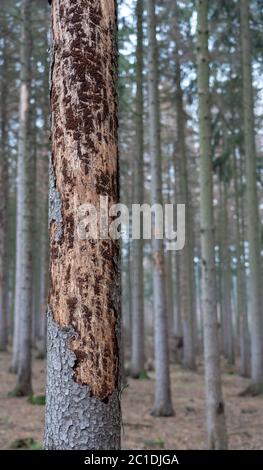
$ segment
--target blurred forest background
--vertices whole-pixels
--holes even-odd
[[[208,1],[209,53],[206,57],[202,24],[203,7],[190,0],[156,0],[156,26],[148,0],[119,1],[119,141],[121,180],[121,203],[151,203],[153,139],[157,134],[159,179],[163,203],[186,203],[186,245],[183,251],[164,251],[165,271],[162,281],[162,293],[167,323],[159,323],[159,341],[154,341],[154,297],[151,241],[122,240],[122,299],[124,372],[126,385],[123,391],[123,448],[206,448],[207,435],[204,372],[206,366],[206,386],[221,396],[219,361],[221,355],[222,379],[229,444],[230,449],[263,449],[263,349],[262,228],[263,190],[263,87],[263,6],[261,0]],[[30,3],[29,15],[22,15],[21,0],[1,0],[0,23],[0,355],[0,448],[40,448],[43,433],[45,390],[46,318],[49,262],[48,219],[48,174],[50,147],[49,65],[50,61],[50,7],[47,0]],[[212,325],[204,314],[212,295],[207,282],[202,288],[202,265],[201,242],[212,251],[215,262],[210,271],[215,310]],[[151,414],[156,379],[168,398],[167,409]],[[25,82],[30,93],[28,118],[24,119]],[[157,83],[157,106],[152,106],[151,83]],[[155,375],[155,367],[166,370],[161,378]],[[210,345],[204,355],[203,342],[205,334]],[[206,238],[204,227],[210,227],[211,239]],[[213,214],[214,222],[204,219],[206,213]],[[24,244],[23,231],[31,227]],[[29,223],[24,226],[21,212]],[[206,73],[210,71],[209,88]],[[23,298],[25,289],[31,294]],[[209,370],[214,374],[210,383]]]

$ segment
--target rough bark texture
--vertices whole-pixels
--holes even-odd
[[[249,291],[251,315],[251,369],[253,393],[263,393],[263,332],[262,309],[262,274],[260,236],[259,206],[257,190],[256,163],[256,152],[254,122],[254,110],[251,59],[251,41],[249,23],[249,4],[248,0],[241,0],[241,27],[242,49],[243,81],[243,102],[244,124],[245,150],[246,172],[247,225],[247,236],[249,244]]]
[[[134,378],[138,378],[144,371],[144,312],[143,291],[144,287],[143,278],[143,239],[132,240],[132,252],[133,256],[132,267],[132,330],[131,373]],[[143,4],[142,0],[138,0],[136,5],[137,27],[136,67],[136,113],[135,117],[136,131],[136,153],[134,163],[134,186],[133,203],[139,204],[143,204],[143,184],[144,180],[143,163]]]
[[[154,314],[155,354],[156,381],[155,392],[155,402],[152,414],[156,416],[169,416],[173,414],[170,385],[169,356],[166,300],[165,277],[164,245],[162,240],[156,238],[153,233],[152,247],[153,255],[153,280]],[[151,166],[151,190],[152,204],[162,204],[162,183],[161,160],[160,123],[160,114],[158,84],[158,69],[157,52],[156,27],[155,0],[147,0],[148,20],[148,50],[149,72],[148,82],[149,90],[149,128],[150,144]]]
[[[204,346],[207,411],[208,440],[210,449],[225,449],[227,445],[224,405],[221,388],[221,381],[219,357],[219,349],[216,302],[216,280],[214,252],[214,231],[213,208],[212,169],[210,114],[209,71],[208,38],[208,0],[197,0],[198,22],[198,40],[197,51],[198,73],[199,119],[200,155],[200,173],[201,235],[202,269],[202,297],[204,308]]]
[[[46,428],[45,449],[66,450],[97,450],[118,449],[120,444],[119,428],[120,418],[119,398],[117,389],[112,394],[106,404],[100,398],[92,396],[90,387],[78,384],[74,377],[74,368],[76,361],[76,356],[69,347],[70,342],[77,332],[70,326],[61,327],[54,322],[52,313],[48,312],[48,370],[47,393]]]
[[[99,209],[100,195],[109,196],[109,207],[118,201],[117,102],[116,90],[117,68],[116,45],[116,5],[114,0],[52,0],[53,57],[51,73],[52,143],[50,210],[51,261],[50,272],[50,291],[49,306],[53,322],[49,322],[47,403],[46,410],[46,449],[118,449],[120,444],[119,367],[120,291],[119,262],[119,242],[109,239],[79,240],[76,230],[78,222],[77,211],[82,204],[90,203]],[[60,370],[59,380],[55,372],[58,363]]]

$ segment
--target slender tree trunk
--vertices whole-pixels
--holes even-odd
[[[127,336],[129,339],[129,350],[130,348],[129,354],[131,353],[132,335],[132,304],[133,300],[132,293],[132,252],[131,241],[129,240],[127,244],[126,269],[126,290],[127,294],[126,303],[127,316],[129,320],[128,323],[128,332]]]
[[[230,255],[229,251],[228,234],[229,226],[227,200],[227,190],[225,182],[220,182],[221,189],[220,194],[221,213],[220,230],[221,234],[220,241],[220,258],[221,280],[221,311],[223,327],[223,349],[224,355],[230,365],[235,363],[234,353],[233,328],[232,308],[231,301],[231,287],[232,281],[231,276]]]
[[[168,328],[168,332],[171,337],[173,334],[173,326],[174,314],[173,316],[174,308],[174,295],[173,274],[173,258],[171,252],[167,252],[165,257],[166,273],[166,281],[167,279],[166,286],[167,306]]]
[[[168,327],[168,333],[169,337],[174,338],[174,333],[173,329],[174,325],[174,272],[173,268],[174,260],[174,252],[166,251],[165,256],[165,264],[166,286],[167,309]],[[169,161],[167,171],[168,174],[167,179],[167,192],[166,203],[171,205],[173,196],[171,192],[170,163]],[[174,167],[173,162],[172,163],[171,167]]]
[[[45,358],[46,355],[47,331],[46,310],[47,306],[49,277],[49,247],[48,224],[48,190],[49,168],[49,126],[50,118],[49,91],[49,65],[48,54],[46,51],[44,65],[44,103],[43,108],[44,134],[45,150],[40,161],[40,173],[42,176],[42,191],[43,199],[40,204],[41,210],[41,217],[40,228],[41,232],[40,236],[41,242],[41,254],[40,277],[39,326],[39,331],[37,344],[38,358]],[[49,31],[49,9],[47,4],[45,2],[44,11],[46,27],[45,35],[48,39]]]
[[[51,99],[52,115],[52,153],[50,197],[51,275],[48,320],[48,361],[45,448],[59,450],[101,450],[118,449],[120,445],[120,429],[119,376],[120,362],[119,357],[120,307],[119,242],[110,238],[83,239],[78,234],[79,208],[91,203],[99,209],[100,196],[109,196],[109,208],[119,200],[117,132],[117,97],[116,4],[114,0],[79,0],[77,5],[70,0],[52,0],[53,38],[52,79]]]
[[[183,337],[182,328],[181,308],[180,295],[180,268],[181,262],[180,253],[176,251],[175,256],[175,284],[174,305],[175,305],[174,312],[174,319],[173,328],[174,336],[181,339],[181,341]]]
[[[139,378],[144,371],[144,301],[143,264],[143,241],[142,237],[138,240],[132,240],[132,247],[133,258],[132,267],[132,328],[131,375],[135,378]],[[136,8],[137,26],[136,68],[136,109],[135,113],[136,137],[136,149],[134,173],[134,186],[133,203],[139,204],[143,204],[143,187],[144,181],[143,162],[143,0],[137,0]]]
[[[31,0],[23,0],[21,7],[22,16],[21,49],[20,95],[19,140],[17,171],[17,214],[16,245],[17,249],[16,254],[16,281],[15,304],[15,321],[14,350],[15,368],[17,368],[18,376],[15,391],[16,395],[21,396],[30,395],[32,392],[31,375],[31,333],[32,311],[32,180],[33,176],[32,171],[32,153],[29,147],[30,119],[30,93],[31,85],[30,81],[31,77],[30,67],[31,23]]]
[[[262,270],[260,238],[259,201],[258,203],[256,168],[256,152],[254,122],[254,110],[251,59],[251,36],[249,24],[249,4],[248,0],[241,0],[241,28],[242,50],[243,82],[243,102],[244,124],[245,150],[246,172],[247,219],[247,234],[249,245],[249,289],[251,316],[251,390],[254,394],[263,393],[263,333],[262,310]]]
[[[40,206],[41,206],[42,194],[40,199],[38,188],[41,183],[43,175],[39,176],[38,165],[38,157],[39,157],[37,141],[37,131],[35,126],[37,117],[36,112],[36,92],[34,89],[34,96],[32,96],[33,103],[31,107],[30,126],[30,141],[27,148],[32,152],[32,199],[31,203],[32,211],[31,240],[32,240],[32,325],[31,329],[32,339],[32,345],[36,346],[36,339],[39,334],[39,329],[40,323],[39,319],[40,291],[41,254],[42,248],[40,239],[42,216]]]
[[[182,253],[176,250],[174,259],[175,259],[174,265],[175,273],[175,287],[174,292],[175,290],[174,307],[175,305],[174,312],[174,323],[173,327],[174,335],[177,339],[178,345],[182,347],[183,340],[182,319],[181,303],[180,288],[181,266],[182,260]],[[175,195],[176,201],[180,201],[180,184],[179,165],[179,161],[174,156],[174,161],[175,183]],[[177,144],[175,145],[174,154],[176,155]]]
[[[153,291],[154,313],[155,353],[156,382],[155,387],[155,399],[154,408],[152,412],[153,416],[172,416],[173,410],[171,396],[169,360],[168,335],[166,300],[165,277],[164,244],[162,239],[157,239],[153,233],[152,247],[153,253]],[[148,78],[149,94],[149,133],[150,139],[151,173],[152,177],[151,188],[152,204],[158,204],[162,205],[162,183],[161,160],[160,119],[160,111],[158,85],[158,62],[156,34],[156,23],[155,0],[147,0],[148,18],[148,48],[149,74]]]
[[[235,200],[236,224],[236,243],[237,273],[237,313],[239,325],[240,351],[240,374],[245,377],[250,377],[250,339],[249,332],[247,311],[246,290],[245,269],[244,262],[245,264],[244,256],[242,234],[242,223],[241,225],[242,210],[240,202],[240,188],[238,174],[238,170],[237,152],[234,153],[234,178]]]
[[[201,190],[200,194],[201,214],[201,235],[202,269],[204,316],[204,341],[205,375],[207,410],[208,440],[210,449],[225,449],[227,445],[224,404],[222,396],[220,366],[216,298],[216,280],[214,252],[214,231],[213,208],[212,167],[210,116],[209,64],[208,43],[208,0],[197,0],[198,24],[197,28],[198,32],[197,58],[198,68],[199,123],[200,149],[200,182]]]
[[[176,105],[177,127],[177,154],[179,159],[180,177],[180,195],[181,203],[185,204],[186,216],[186,231],[187,235],[184,250],[181,255],[182,259],[180,276],[180,286],[181,304],[183,331],[183,352],[184,350],[183,363],[184,367],[195,370],[196,366],[195,357],[194,313],[194,302],[193,297],[194,293],[193,286],[194,281],[193,274],[194,265],[193,262],[193,237],[191,232],[193,229],[192,216],[190,204],[191,198],[189,197],[188,176],[187,160],[185,140],[185,120],[183,104],[183,94],[181,86],[181,66],[178,53],[177,52],[176,69]]]
[[[8,199],[8,150],[7,146],[8,134],[7,122],[8,124],[7,109],[8,86],[7,77],[7,50],[6,39],[3,37],[3,54],[2,52],[3,61],[1,69],[1,114],[0,118],[1,132],[0,157],[0,351],[4,351],[7,349],[8,341],[8,315],[6,298],[8,289],[8,257],[7,259],[8,245],[7,233],[8,225],[7,221]]]
[[[173,334],[175,338],[176,352],[176,361],[182,363],[183,353],[183,337],[182,316],[180,286],[181,273],[182,253],[181,251],[176,251],[174,254],[174,271],[175,276],[174,293],[174,307]],[[180,201],[180,186],[179,163],[178,159],[174,158],[175,185],[175,195],[176,201]],[[176,155],[177,145],[175,145],[174,151],[174,155]]]
[[[36,346],[37,346],[38,359],[44,359],[46,355],[46,338],[47,334],[46,323],[46,308],[48,296],[48,285],[49,257],[47,229],[48,228],[47,221],[47,215],[46,204],[44,204],[43,216],[43,220],[41,226],[41,254],[40,275],[39,310],[38,314],[39,320],[38,333]],[[46,180],[47,186],[48,188],[48,183]]]

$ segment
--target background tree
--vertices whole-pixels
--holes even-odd
[[[22,23],[21,38],[22,36],[20,55],[21,59],[20,84],[20,104],[19,127],[19,139],[17,173],[17,216],[16,239],[16,286],[15,309],[14,357],[14,362],[13,367],[18,373],[17,383],[14,394],[19,395],[29,395],[32,393],[31,374],[31,333],[32,311],[32,186],[33,182],[32,167],[32,153],[29,147],[30,119],[31,70],[30,56],[31,38],[31,0],[23,0],[21,7]]]
[[[143,275],[143,241],[142,238],[138,240],[133,240],[132,247],[133,262],[132,267],[132,274],[133,278],[132,287],[132,342],[131,346],[132,350],[131,367],[132,377],[139,378],[144,372],[144,313],[143,292],[144,288]],[[136,108],[135,112],[136,126],[136,142],[134,164],[134,184],[133,203],[138,204],[143,204],[143,198],[144,166],[143,164],[144,154],[143,129],[144,127],[143,118],[144,111],[143,98],[143,0],[138,0],[136,5],[137,27],[136,65]]]
[[[8,93],[8,65],[7,61],[8,51],[8,44],[5,36],[3,40],[1,63],[1,145],[0,168],[0,351],[6,351],[8,343],[8,315],[6,297],[7,299],[6,293],[8,289],[7,244],[8,246],[7,240],[8,232],[7,228],[8,218],[8,164],[8,149],[7,145],[8,141],[8,117],[7,113]],[[5,31],[3,29],[2,34],[4,35]],[[2,27],[6,27],[5,22]]]
[[[168,340],[167,317],[165,287],[165,276],[164,249],[163,240],[157,238],[156,234],[153,234],[152,246],[153,266],[153,289],[154,321],[155,349],[155,365],[156,369],[155,402],[152,413],[156,416],[169,416],[173,414],[170,384],[169,359]],[[158,89],[158,62],[156,34],[155,0],[147,0],[148,22],[148,60],[149,74],[148,78],[149,96],[149,115],[150,137],[151,173],[151,198],[152,204],[162,204],[162,186],[161,163],[160,122],[159,96]]]
[[[209,449],[223,449],[227,447],[224,405],[222,395],[220,374],[218,334],[215,293],[216,282],[215,275],[214,240],[213,200],[212,177],[211,139],[210,122],[210,107],[209,74],[208,35],[208,0],[197,0],[198,26],[197,60],[198,70],[199,121],[200,155],[200,182],[201,236],[203,291],[204,315],[204,344],[207,411],[207,418]]]
[[[249,260],[250,278],[249,289],[251,316],[252,317],[251,330],[252,337],[251,346],[251,377],[252,381],[251,386],[251,390],[254,395],[262,392],[263,378],[263,341],[262,308],[262,291],[261,287],[262,275],[262,262],[261,257],[259,221],[258,202],[257,187],[256,164],[256,155],[254,125],[254,114],[253,93],[251,59],[251,46],[249,20],[249,4],[247,0],[241,0],[241,29],[242,51],[243,81],[243,101],[244,127],[246,182],[247,208],[247,230],[249,246]]]

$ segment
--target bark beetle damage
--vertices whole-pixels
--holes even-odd
[[[52,6],[54,55],[51,96],[52,114],[52,146],[54,178],[61,201],[62,225],[62,235],[60,240],[56,239],[53,227],[51,231],[51,268],[50,308],[54,315],[55,322],[62,326],[72,326],[77,334],[71,339],[70,346],[76,357],[76,362],[74,368],[76,381],[82,385],[89,385],[92,394],[105,401],[118,386],[119,373],[118,344],[117,336],[119,316],[118,292],[119,288],[119,271],[115,261],[119,256],[118,244],[111,240],[100,240],[93,242],[79,240],[76,233],[77,208],[84,203],[91,203],[98,207],[100,195],[109,195],[109,205],[118,202],[117,106],[116,85],[117,66],[115,36],[115,0],[52,0]]]

